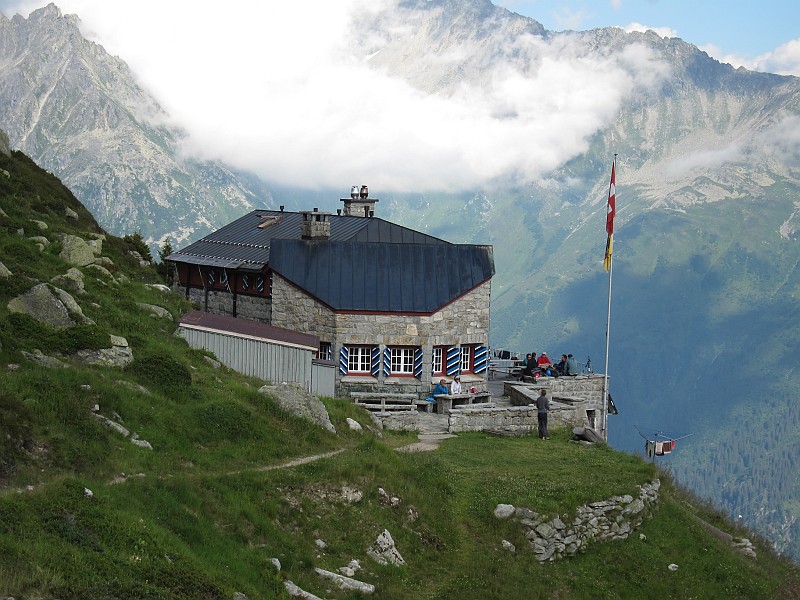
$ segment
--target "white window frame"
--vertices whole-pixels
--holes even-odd
[[[445,364],[446,348],[441,346],[437,346],[432,348],[432,361],[431,370],[432,374],[437,375],[443,374],[445,370]]]
[[[391,375],[414,375],[414,369],[415,347],[410,347],[399,346],[395,347],[390,347],[390,371]]]
[[[318,354],[318,359],[323,360],[332,361],[333,354],[332,356],[333,347],[330,342],[320,342]]]
[[[472,346],[461,346],[461,354],[460,369],[462,373],[471,373],[473,369],[473,364],[472,359],[474,354]]]
[[[372,346],[348,346],[348,373],[353,374],[371,374],[371,368]]]

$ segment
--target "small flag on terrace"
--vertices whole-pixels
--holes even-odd
[[[604,266],[606,271],[610,271],[612,257],[613,245],[613,233],[614,225],[616,192],[615,187],[615,161],[613,162],[609,190],[607,208],[607,219],[606,224],[607,238],[607,242],[604,259]]]

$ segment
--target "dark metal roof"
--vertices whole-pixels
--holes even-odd
[[[416,313],[432,313],[492,277],[495,272],[491,246],[441,244],[383,244],[352,242],[318,242],[307,240],[273,240],[270,264],[271,269],[335,310]]]
[[[179,320],[178,325],[214,332],[218,332],[241,337],[248,337],[290,345],[297,346],[316,351],[319,346],[319,338],[313,335],[301,333],[286,329],[258,322],[197,311],[190,311],[182,316]]]
[[[374,217],[327,215],[330,225],[330,238],[303,240],[301,236],[302,213],[264,210],[255,210],[168,257],[171,262],[244,270],[258,269],[267,266],[333,309],[384,312],[431,313],[494,276],[492,246],[459,245]]]
[[[221,267],[237,268],[235,262],[265,265],[270,261],[270,241],[274,239],[301,239],[300,225],[303,220],[303,213],[263,210],[255,210],[167,257],[170,261]],[[377,218],[334,215],[328,215],[331,227],[330,241],[351,241],[384,243],[450,244],[444,240]]]

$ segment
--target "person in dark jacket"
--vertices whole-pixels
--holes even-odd
[[[540,439],[549,440],[548,423],[548,412],[550,408],[550,403],[545,389],[542,389],[539,396],[536,401],[538,424],[538,432]]]
[[[574,376],[578,374],[577,364],[575,359],[572,354],[568,354],[567,358],[566,367],[566,375],[570,376]]]

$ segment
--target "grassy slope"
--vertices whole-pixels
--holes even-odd
[[[313,566],[335,570],[355,557],[366,567],[358,577],[376,584],[381,598],[682,597],[791,598],[800,590],[799,571],[758,544],[759,561],[748,560],[711,536],[692,517],[696,512],[726,531],[746,535],[666,483],[658,515],[627,541],[593,545],[586,553],[555,564],[537,564],[518,528],[491,516],[496,503],[511,503],[568,520],[577,504],[630,492],[656,475],[653,466],[606,448],[586,448],[568,442],[567,432],[556,433],[548,444],[532,438],[500,439],[477,433],[448,440],[436,453],[397,454],[392,447],[414,441],[413,435],[389,434],[382,440],[347,429],[346,416],[368,424],[367,416],[345,401],[327,400],[337,436],[282,413],[271,399],[255,392],[259,383],[223,369],[217,370],[173,335],[174,323],[150,317],[136,302],[159,304],[177,315],[188,307],[182,297],[158,292],[142,285],[157,280],[154,271],[137,267],[122,239],[108,237],[103,249],[127,280],[119,285],[86,271],[86,293],[75,298],[98,326],[67,335],[47,331],[27,319],[9,315],[5,305],[14,295],[67,270],[58,257],[58,232],[99,231],[90,216],[71,196],[19,154],[12,159],[0,158],[0,167],[13,173],[10,181],[0,177],[0,206],[9,216],[0,220],[0,259],[15,275],[0,288],[0,491],[0,594],[24,598],[230,598],[236,590],[256,599],[283,595],[282,575],[326,598],[360,597],[332,589],[316,578]],[[20,350],[69,354],[76,346],[97,345],[108,333],[127,337],[137,361],[127,370],[75,366],[65,370],[46,370],[22,358]],[[405,568],[380,567],[367,558],[364,551],[384,528],[390,531],[408,564]],[[89,413],[93,404],[153,444],[154,451],[140,449],[99,424]],[[286,460],[341,448],[342,454],[295,468],[265,470]],[[52,244],[42,253],[16,231],[48,236]],[[343,485],[363,490],[363,500],[350,503],[341,498]],[[500,549],[501,538],[516,544],[516,555]],[[118,381],[144,385],[151,394],[133,391]],[[64,218],[65,205],[79,212],[78,222]],[[33,230],[31,217],[49,223],[46,231]],[[400,500],[395,505],[378,494],[379,486]],[[279,557],[285,572],[278,576],[269,558]],[[316,547],[317,537],[328,543],[324,552]],[[675,573],[666,569],[673,561],[681,566]]]

